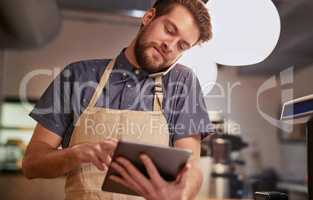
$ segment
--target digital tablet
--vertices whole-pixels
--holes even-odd
[[[147,173],[144,166],[139,157],[140,154],[143,153],[147,154],[152,160],[156,166],[160,174],[165,180],[170,181],[175,181],[176,177],[179,172],[184,166],[192,154],[191,150],[180,149],[162,146],[153,145],[138,143],[123,141],[119,141],[113,156],[112,159],[113,161],[120,156],[125,158],[132,162],[137,168],[140,171],[146,176],[148,177]],[[124,186],[109,179],[109,175],[118,175],[110,165],[102,186],[102,190],[108,192],[119,193],[131,195],[137,195],[137,194]]]

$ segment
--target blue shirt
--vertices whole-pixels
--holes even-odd
[[[87,106],[102,75],[110,59],[99,59],[95,60],[86,60],[73,63],[68,65],[49,86],[36,104],[30,115],[34,119],[43,126],[49,130],[62,137],[62,147],[67,147],[69,143],[76,121]],[[198,80],[191,69],[177,63],[171,70],[162,77],[164,94],[163,105],[163,111],[169,127],[170,135],[170,144],[172,147],[177,139],[199,134],[203,138],[207,136],[213,129],[209,120],[207,111],[200,85]],[[151,111],[153,108],[154,80],[150,77],[148,72],[142,69],[136,70],[126,57],[123,50],[116,59],[113,71],[110,76],[107,84],[97,102],[96,106],[114,109],[123,109],[143,111]]]

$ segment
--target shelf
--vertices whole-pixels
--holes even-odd
[[[308,186],[303,184],[298,183],[286,182],[279,182],[277,185],[278,188],[281,189],[289,191],[303,193],[307,194],[308,192]]]
[[[3,127],[0,126],[0,131],[11,131],[9,130],[14,131],[19,131],[23,132],[28,131],[33,131],[35,127],[5,127],[1,126]]]

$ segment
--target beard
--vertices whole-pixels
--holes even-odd
[[[146,27],[141,30],[141,31],[138,35],[138,36],[135,43],[135,56],[137,61],[141,68],[142,68],[151,73],[154,73],[159,72],[169,67],[170,63],[169,60],[162,55],[160,54],[159,58],[152,55],[149,55],[148,50],[154,48],[161,49],[159,45],[155,42],[147,42],[146,39],[146,34],[147,27]]]

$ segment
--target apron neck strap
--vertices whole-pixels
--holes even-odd
[[[155,76],[154,79],[155,84],[154,91],[154,96],[153,107],[153,111],[162,111],[163,99],[163,94],[162,79],[162,75],[157,75],[159,76]]]
[[[105,70],[102,76],[101,77],[100,81],[92,97],[90,102],[89,103],[88,107],[93,107],[95,106],[97,101],[101,95],[103,90],[103,88],[105,88],[107,82],[113,69],[114,65],[116,60],[114,59],[110,61]]]

